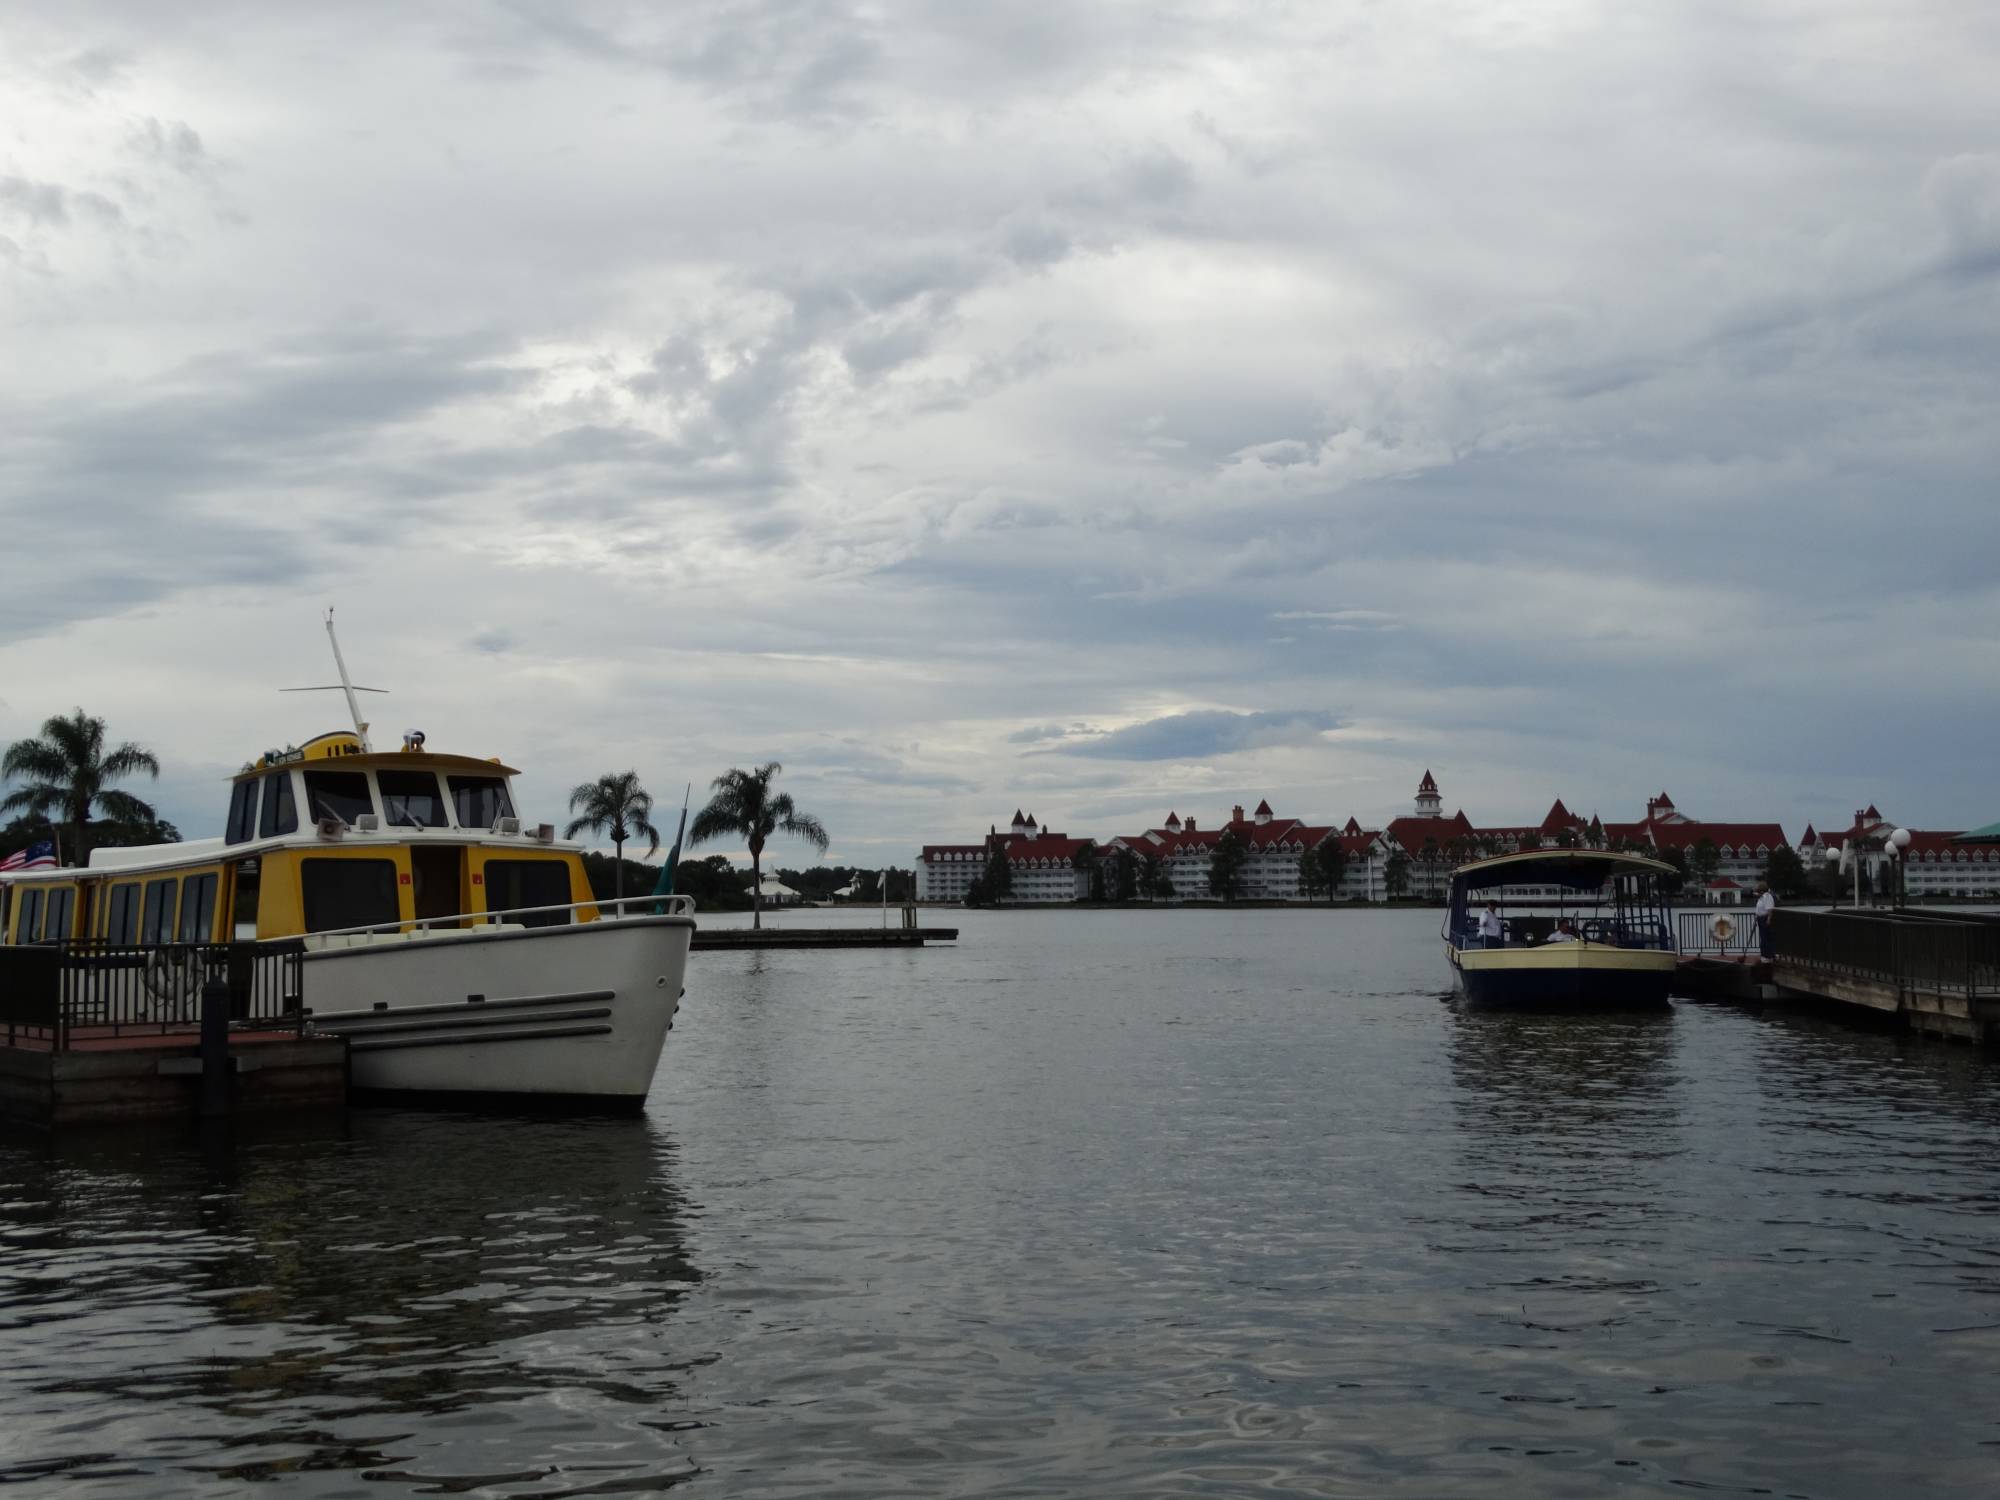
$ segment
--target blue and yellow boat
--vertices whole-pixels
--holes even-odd
[[[1470,1001],[1494,1005],[1601,1007],[1666,1004],[1677,961],[1671,914],[1661,879],[1675,873],[1669,865],[1634,853],[1547,849],[1498,856],[1463,865],[1453,873],[1443,937],[1457,986]],[[1481,919],[1489,902],[1498,908],[1500,935],[1482,935]]]

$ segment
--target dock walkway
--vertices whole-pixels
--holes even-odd
[[[1773,981],[1788,997],[1852,1007],[1895,1019],[1915,1031],[1979,1043],[2000,1042],[2000,916],[1911,910],[1838,909],[1830,912],[1779,911],[1775,915]]]

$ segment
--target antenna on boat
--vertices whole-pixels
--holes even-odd
[[[289,692],[340,690],[344,693],[357,736],[364,754],[373,750],[368,735],[369,724],[361,718],[355,694],[359,692],[385,693],[389,690],[356,685],[351,682],[335,633],[333,607],[329,606],[324,617],[324,624],[329,638],[340,679],[339,684],[280,689]]]

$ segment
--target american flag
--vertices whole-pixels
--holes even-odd
[[[29,870],[56,867],[56,862],[53,842],[42,841],[0,859],[0,871]]]

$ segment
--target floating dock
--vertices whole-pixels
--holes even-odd
[[[907,926],[886,928],[801,928],[797,927],[697,929],[692,942],[692,950],[810,949],[817,948],[920,947],[930,943],[957,941],[957,928],[926,928]]]

